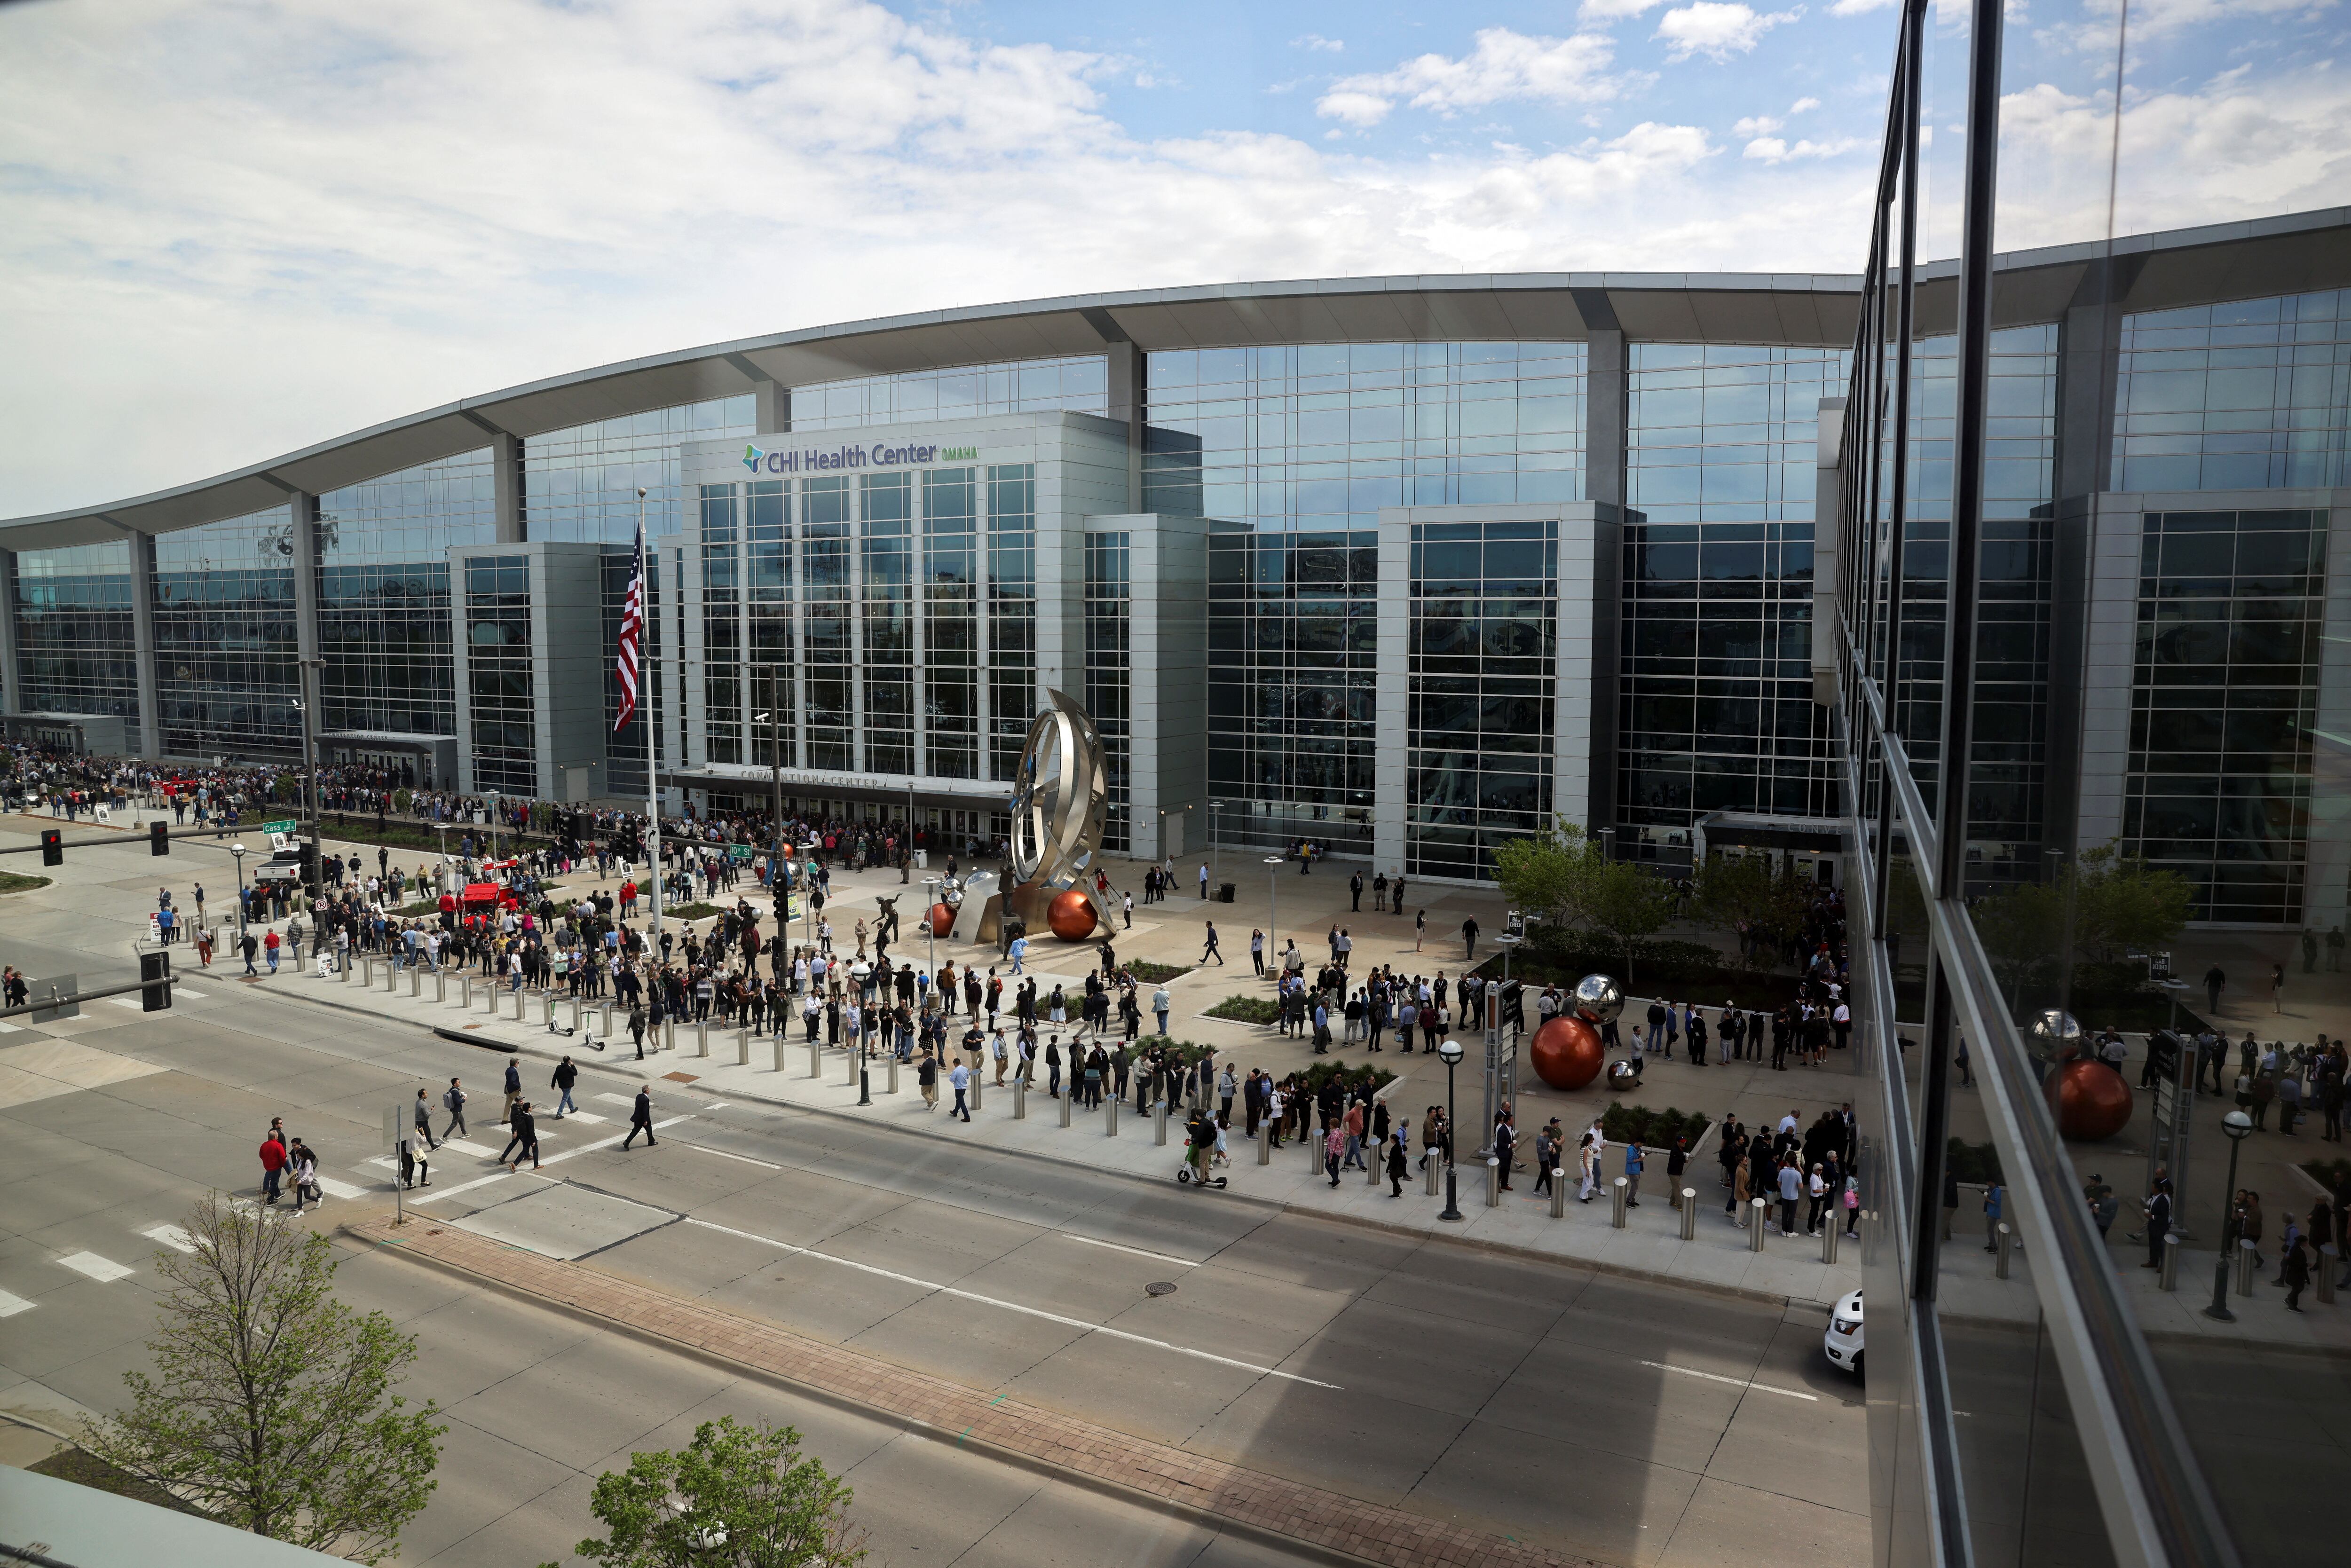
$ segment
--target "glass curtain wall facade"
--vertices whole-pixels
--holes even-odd
[[[1377,513],[1384,507],[1581,500],[1584,494],[1586,345],[1568,342],[1431,342],[1303,345],[1152,352],[1147,358],[1150,437],[1144,474],[1144,508],[1189,511],[1243,526],[1210,535],[1209,781],[1221,836],[1249,847],[1276,849],[1310,838],[1345,856],[1371,854],[1378,573]]]
[[[16,601],[13,608],[24,706],[27,711],[111,716],[124,720],[127,745],[141,745],[131,545],[127,541],[20,552],[16,559]]]
[[[1125,531],[1089,531],[1085,539],[1085,704],[1103,739],[1108,779],[1103,848],[1111,852],[1126,853],[1132,842],[1132,744],[1130,636],[1132,585],[1132,535]]]
[[[1552,823],[1552,758],[1557,691],[1559,537],[1556,522],[1413,525],[1407,668],[1408,730],[1405,849],[1407,876],[1490,877],[1494,848],[1512,838],[1541,835]]]
[[[856,378],[796,386],[790,393],[794,433],[860,426],[901,420],[924,422],[1013,413],[1065,411],[1100,414],[1107,413],[1106,360],[1101,355],[988,363]]]
[[[2272,1564],[2325,1556],[2330,1515],[2306,1505],[2347,1457],[2332,1424],[2351,1380],[2269,1283],[2284,1265],[2274,1224],[2256,1278],[2231,1283],[2244,1194],[2333,1230],[2276,1129],[2224,1124],[2233,1100],[2185,1081],[2199,1057],[2132,1036],[2128,1132],[2102,1144],[2075,1118],[2109,1068],[2085,1058],[2089,1030],[2165,1020],[2135,930],[2194,948],[2170,915],[2290,922],[2323,855],[2342,875],[2344,825],[2311,809],[2326,757],[2328,507],[2303,487],[2338,483],[2345,426],[2336,294],[2244,287],[2245,300],[2189,306],[2127,236],[2181,225],[2182,204],[2227,185],[2236,220],[2311,205],[2261,161],[2321,158],[2332,148],[2304,109],[2339,117],[2347,93],[2298,20],[2283,12],[2158,16],[2088,5],[2029,20],[1992,0],[1902,5],[1886,155],[1875,201],[1837,475],[1839,787],[1849,826],[1861,1156],[1875,1561],[1885,1563]],[[2074,729],[2119,734],[2120,837],[2035,772]],[[2307,1039],[2308,1019],[2244,1016],[2241,962],[2216,1007],[2182,952],[2181,1029]],[[1993,254],[2062,245],[2079,267],[2056,326],[2001,327],[2053,313]],[[2274,115],[2263,146],[2179,139],[2221,107]],[[1998,1180],[2012,1267],[1996,1271],[1980,1193]],[[2146,1152],[2158,1113],[2188,1131],[2163,1161]],[[2255,1054],[2203,1061],[2210,1073],[2269,1074]],[[1924,257],[1956,254],[1956,288],[1922,279]],[[2104,1186],[2123,1217],[2108,1229],[2091,1210]]]
[[[1674,869],[1690,864],[1693,822],[1711,810],[1813,817],[1830,812],[1831,737],[1812,696],[1811,664],[1815,447],[1820,398],[1843,381],[1848,356],[1838,351],[1761,346],[1635,343],[1628,350],[1627,502],[1646,519],[1628,526],[1625,545],[1617,800],[1622,853]]]
[[[322,657],[320,728],[327,732],[351,730],[455,737],[456,721],[448,547],[492,543],[495,530],[491,452],[485,448],[322,494],[318,500],[319,647]]]
[[[1037,528],[1034,464],[1009,464],[987,466],[987,733],[989,777],[1003,781],[1013,780],[1037,703]]]
[[[927,470],[923,475],[923,552],[921,587],[924,653],[921,669],[924,753],[921,770],[934,777],[968,779],[979,777],[980,695],[979,691],[978,505],[980,482],[974,468]]]
[[[465,615],[474,780],[478,789],[531,797],[539,793],[537,760],[537,722],[534,697],[529,561],[526,556],[470,557],[465,563]]]
[[[178,757],[235,756],[292,758],[300,753],[300,723],[294,701],[298,696],[294,523],[289,507],[279,507],[156,537],[155,586],[156,683],[162,751]]]

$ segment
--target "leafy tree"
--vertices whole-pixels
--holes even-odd
[[[1768,967],[1793,937],[1802,932],[1814,889],[1788,866],[1774,874],[1766,857],[1751,855],[1719,855],[1709,858],[1698,875],[1693,912],[1702,923],[1742,936],[1740,964],[1751,967]]]
[[[393,1553],[400,1531],[426,1503],[442,1432],[433,1401],[412,1412],[392,1389],[416,1354],[414,1343],[380,1312],[360,1316],[330,1293],[336,1263],[326,1238],[234,1206],[210,1193],[184,1221],[193,1253],[158,1252],[154,1267],[172,1287],[162,1301],[163,1326],[150,1344],[157,1375],[126,1372],[131,1407],[91,1423],[82,1445],[95,1456],[139,1479],[172,1490],[220,1521],[267,1537],[372,1564]]]
[[[1513,906],[1538,915],[1562,930],[1586,929],[1605,939],[1622,955],[1629,984],[1635,943],[1663,927],[1669,913],[1666,885],[1636,865],[1610,858],[1601,842],[1580,826],[1560,819],[1549,837],[1508,840],[1495,851],[1496,879]]]
[[[592,1489],[591,1509],[611,1532],[609,1539],[581,1541],[574,1552],[607,1568],[844,1568],[865,1558],[864,1531],[849,1523],[847,1511],[854,1494],[817,1459],[799,1458],[800,1434],[762,1420],[755,1427],[724,1416],[700,1426],[685,1450],[635,1453],[626,1471],[605,1471]]]
[[[1976,901],[1970,914],[1987,951],[2020,1009],[2026,992],[2053,991],[2058,972],[2069,965],[2116,962],[2129,954],[2162,946],[2184,928],[2192,901],[2190,884],[2177,873],[2155,871],[2112,842],[2084,852],[2051,881],[2004,887]]]

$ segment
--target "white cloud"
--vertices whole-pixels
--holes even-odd
[[[1679,61],[1699,53],[1721,63],[1731,54],[1751,52],[1768,29],[1800,19],[1803,13],[1801,6],[1786,12],[1759,13],[1744,3],[1726,3],[1722,0],[1698,0],[1693,4],[1666,12],[1653,37],[1668,43],[1668,60]]]
[[[1834,0],[1830,8],[1830,14],[1840,16],[1855,16],[1891,7],[1897,4],[1897,0]]]
[[[1318,52],[1342,52],[1344,47],[1343,41],[1324,37],[1321,35],[1310,33],[1290,40],[1290,47]]]
[[[1800,140],[1792,144],[1778,137],[1761,137],[1748,142],[1742,152],[1742,158],[1775,164],[1793,160],[1833,158],[1861,145],[1860,139],[1852,137],[1827,138],[1817,141],[1809,139]]]
[[[1635,17],[1661,4],[1664,0],[1582,0],[1578,12],[1579,20],[1595,22]]]
[[[1803,97],[1795,101],[1788,111],[1791,116],[1805,113],[1819,109],[1822,102],[1819,99],[1812,97]]]
[[[2129,38],[2135,46],[2213,24],[2226,23],[2235,35],[2227,41],[2241,46],[2262,31],[2262,22],[2297,17],[2314,17],[2335,9],[2337,0],[2133,0],[2128,12]],[[2078,47],[2114,52],[2121,0],[2088,0],[2081,8],[2086,16],[2057,29],[2061,37],[2069,33]]]
[[[1476,33],[1473,51],[1458,58],[1435,54],[1424,55],[1387,71],[1343,77],[1317,103],[1318,112],[1359,127],[1377,124],[1398,102],[1446,115],[1509,99],[1533,99],[1563,102],[1603,100],[1615,97],[1620,84],[1606,75],[1614,47],[1605,34],[1576,34],[1564,38],[1533,37],[1505,28],[1488,28]]]
[[[1782,129],[1785,121],[1770,116],[1743,117],[1734,123],[1733,133],[1741,138],[1762,136]]]

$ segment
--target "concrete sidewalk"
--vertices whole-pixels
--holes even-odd
[[[897,1092],[889,1092],[886,1058],[871,1063],[872,1104],[861,1108],[852,1058],[846,1051],[820,1049],[814,1076],[807,1045],[711,1027],[703,1056],[694,1026],[677,1027],[675,1051],[650,1051],[640,1064],[625,1035],[601,1052],[585,1048],[587,1032],[601,1034],[601,1008],[582,1006],[582,1034],[569,1040],[546,1032],[542,997],[524,992],[525,1022],[514,1021],[512,994],[501,991],[497,1017],[485,1009],[485,987],[475,984],[471,1009],[460,1009],[457,977],[447,977],[447,1001],[435,1003],[434,976],[421,977],[421,997],[412,998],[405,970],[388,994],[379,959],[374,987],[284,969],[273,979],[232,982],[407,1026],[442,1030],[489,1048],[552,1061],[566,1052],[605,1071],[653,1082],[694,1083],[697,1092],[855,1117],[917,1134],[966,1142],[1130,1176],[1173,1181],[1182,1154],[1180,1124],[1171,1120],[1167,1145],[1155,1144],[1154,1120],[1123,1107],[1113,1136],[1104,1111],[1073,1112],[1070,1126],[1061,1124],[1061,1104],[1038,1086],[1028,1095],[1026,1118],[1016,1118],[1014,1089],[987,1084],[969,1124],[949,1118],[952,1093],[943,1091],[941,1110],[926,1113],[911,1067],[901,1068]],[[1484,1166],[1465,1159],[1459,1168],[1463,1222],[1444,1223],[1416,1167],[1400,1198],[1353,1170],[1332,1189],[1315,1155],[1296,1142],[1278,1150],[1260,1166],[1255,1143],[1233,1138],[1228,1194],[1203,1194],[1204,1202],[1237,1194],[1311,1214],[1417,1234],[1443,1234],[1468,1243],[1764,1299],[1826,1305],[1860,1285],[1858,1243],[1846,1241],[1837,1265],[1823,1264],[1819,1239],[1768,1234],[1764,1251],[1750,1251],[1747,1233],[1728,1223],[1715,1165],[1692,1167],[1699,1210],[1696,1239],[1684,1241],[1664,1186],[1662,1155],[1653,1155],[1643,1197],[1617,1231],[1605,1196],[1582,1205],[1571,1197],[1564,1218],[1552,1218],[1549,1199],[1533,1195],[1533,1172],[1520,1171],[1496,1207],[1484,1206]],[[538,1098],[546,1085],[543,1073],[526,1069],[525,1089]],[[556,1020],[569,1026],[572,1006],[558,1000]]]

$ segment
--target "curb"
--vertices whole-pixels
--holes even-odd
[[[1325,1211],[1285,1200],[1225,1191],[1217,1195],[1220,1201],[1352,1227],[1390,1236],[1567,1269],[1576,1269],[1753,1304],[1827,1312],[1828,1305],[1802,1298],[1637,1270],[1600,1260],[1547,1252],[1510,1243],[1429,1231],[1348,1214]],[[829,1107],[803,1104],[749,1092],[727,1093],[726,1098],[846,1123],[862,1128],[928,1140],[988,1155],[1036,1161],[1156,1190],[1163,1179],[1033,1151],[969,1144],[922,1127],[898,1125]],[[545,1058],[562,1054],[472,1035],[452,1033],[437,1026],[402,1019],[326,998],[286,993],[290,999],[369,1018],[384,1024],[420,1029],[456,1042],[498,1051]],[[660,1081],[660,1073],[634,1073],[593,1059],[581,1064],[650,1082]]]

